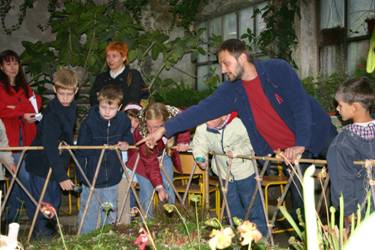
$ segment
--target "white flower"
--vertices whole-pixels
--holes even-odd
[[[81,45],[85,45],[87,41],[87,34],[85,33],[83,33],[80,38],[80,41],[79,41]]]
[[[104,211],[104,212],[108,213],[109,211],[113,210],[114,207],[112,203],[107,201],[103,203],[102,202],[101,206]]]
[[[232,245],[232,238],[235,236],[232,229],[229,227],[228,227],[220,230],[213,229],[213,230],[210,235],[210,237],[212,237],[208,242],[211,249],[213,250],[220,249],[224,249]]]
[[[241,245],[251,245],[252,241],[256,242],[260,240],[262,238],[262,234],[257,230],[256,224],[253,223],[247,220],[237,227],[238,233],[239,233],[242,240],[241,243]]]

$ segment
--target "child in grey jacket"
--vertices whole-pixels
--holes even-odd
[[[256,185],[254,170],[257,166],[252,161],[247,159],[235,158],[235,155],[249,155],[253,154],[253,148],[245,127],[240,119],[235,116],[237,115],[235,112],[209,121],[204,124],[199,125],[196,130],[192,143],[193,153],[199,167],[206,167],[208,160],[208,152],[213,151],[219,153],[224,153],[227,155],[218,155],[214,156],[211,162],[211,166],[213,171],[219,178],[226,179],[227,173],[229,175],[227,194],[227,198],[229,207],[232,217],[237,217],[241,219],[249,219],[256,224],[260,232],[265,236],[267,235],[267,228],[264,213],[259,194],[257,194],[254,204],[252,208],[250,218],[245,218],[246,211],[250,203],[252,195],[255,189]],[[199,157],[204,157],[200,162]],[[229,165],[231,167],[228,173]]]
[[[332,202],[335,207],[339,207],[339,198],[342,193],[344,200],[344,213],[346,221],[350,222],[352,214],[356,212],[358,205],[364,205],[366,194],[369,189],[369,184],[367,180],[366,169],[362,166],[353,164],[353,161],[371,159],[375,159],[375,121],[371,116],[371,109],[374,105],[375,95],[374,90],[371,86],[370,80],[366,78],[356,78],[346,82],[337,90],[335,98],[338,103],[337,110],[344,121],[351,120],[354,122],[342,128],[342,132],[336,136],[329,148],[327,157],[329,173],[331,178],[331,196]]]

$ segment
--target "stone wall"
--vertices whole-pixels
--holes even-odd
[[[29,41],[33,42],[38,41],[49,41],[54,39],[54,37],[50,30],[51,29],[41,29],[38,27],[46,27],[49,18],[48,7],[48,0],[38,0],[34,2],[34,8],[27,10],[25,18],[22,24],[18,30],[12,32],[10,35],[6,34],[2,28],[0,30],[0,46],[1,50],[8,49],[12,49],[18,53],[22,53],[24,49],[21,42],[24,41]],[[23,0],[14,0],[10,2],[12,7],[8,13],[5,20],[6,27],[10,27],[16,23],[19,15],[19,7],[23,2]]]

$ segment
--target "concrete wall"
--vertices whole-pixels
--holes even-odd
[[[55,38],[49,29],[42,30],[37,27],[46,27],[49,18],[48,7],[48,0],[38,0],[34,2],[34,7],[32,10],[28,9],[24,20],[22,24],[18,30],[12,32],[10,35],[6,34],[2,28],[0,30],[0,45],[1,51],[7,49],[11,49],[19,53],[22,53],[24,49],[21,42],[24,41],[29,41],[34,42],[39,40],[42,41],[49,41]],[[15,0],[11,1],[12,8],[8,13],[5,20],[6,27],[10,27],[16,23],[20,12],[19,11],[20,4],[22,4],[24,0]]]
[[[296,27],[296,31],[298,39],[298,46],[295,51],[294,56],[296,62],[299,67],[300,78],[304,78],[310,76],[317,76],[319,73],[319,57],[318,34],[319,36],[318,27],[319,21],[318,16],[316,12],[316,0],[312,0],[310,1],[301,1],[301,19],[297,23]]]

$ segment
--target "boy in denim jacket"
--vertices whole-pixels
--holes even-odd
[[[61,189],[65,191],[73,189],[74,184],[67,175],[67,169],[70,157],[67,151],[59,151],[58,146],[63,141],[69,144],[73,144],[73,133],[76,117],[76,105],[74,98],[78,90],[78,81],[75,73],[71,70],[66,68],[62,68],[53,75],[54,89],[56,97],[49,102],[44,112],[42,120],[38,125],[36,138],[32,141],[32,146],[43,146],[44,150],[33,150],[28,153],[26,157],[26,168],[30,175],[31,192],[35,199],[39,199],[49,169],[52,168],[52,175],[47,188],[43,201],[49,203],[58,211],[61,201]],[[56,231],[56,223],[55,219],[49,219],[45,218],[39,214],[34,231],[36,237],[51,237]]]
[[[375,159],[375,121],[371,116],[371,110],[374,105],[375,94],[369,79],[365,78],[358,78],[349,80],[339,87],[336,93],[335,98],[338,103],[337,110],[344,121],[351,120],[354,122],[342,128],[342,132],[336,136],[329,148],[327,157],[329,173],[331,178],[331,197],[334,207],[339,208],[339,196],[343,193],[344,201],[344,214],[348,222],[351,215],[357,211],[357,206],[360,205],[363,207],[369,186],[367,179],[366,169],[360,165],[354,165],[353,161],[371,159]]]
[[[80,128],[78,141],[78,145],[118,145],[121,150],[127,150],[130,143],[133,143],[133,137],[131,131],[131,124],[129,119],[124,112],[120,112],[123,96],[121,89],[114,85],[106,85],[98,92],[98,100],[99,104],[92,107],[87,116],[83,121]],[[114,150],[107,150],[104,155],[95,185],[95,189],[86,214],[81,232],[86,233],[96,229],[101,224],[107,224],[115,222],[117,214],[117,203],[118,185],[122,178],[123,170],[120,160]],[[89,181],[92,184],[99,159],[102,150],[78,150],[77,157]],[[79,213],[79,223],[83,216],[84,208],[88,199],[89,191],[89,185],[83,180],[83,187],[81,195],[81,209]],[[106,212],[103,204],[111,204],[111,210]]]

